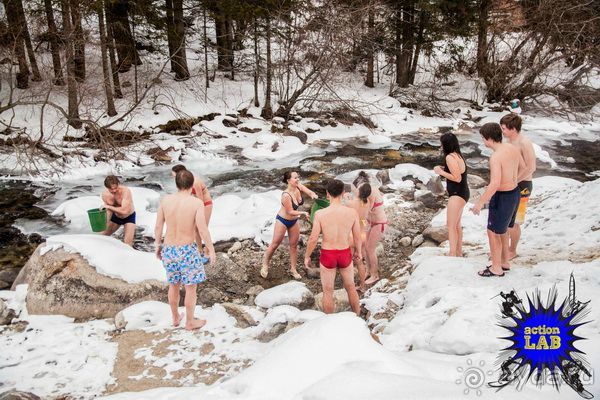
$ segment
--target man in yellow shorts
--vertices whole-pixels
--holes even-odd
[[[525,163],[525,168],[519,171],[518,182],[518,186],[520,193],[520,201],[514,218],[515,222],[514,227],[508,229],[509,237],[509,260],[517,257],[517,247],[521,234],[521,226],[525,219],[525,215],[530,195],[532,191],[532,182],[533,174],[536,169],[536,158],[534,149],[531,140],[521,132],[522,121],[519,115],[513,113],[505,115],[501,118],[500,123],[504,137],[512,144],[518,147]]]

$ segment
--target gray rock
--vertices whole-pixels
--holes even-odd
[[[25,283],[29,285],[26,300],[27,309],[30,314],[62,314],[80,320],[85,320],[97,318],[112,318],[121,310],[135,303],[150,300],[167,301],[167,283],[154,280],[148,280],[134,284],[100,274],[80,254],[67,252],[63,249],[48,251],[45,255],[40,255],[41,244],[23,268],[13,284],[13,290],[19,284]]]
[[[319,268],[309,267],[307,271],[307,277],[311,279],[319,279],[320,277],[320,270]]]
[[[400,243],[403,247],[407,247],[411,245],[412,243],[412,239],[409,237],[407,236],[400,239]]]
[[[448,230],[446,225],[442,226],[434,227],[430,226],[423,231],[423,235],[425,239],[430,239],[438,244],[448,240]]]
[[[470,174],[468,176],[468,184],[470,189],[478,189],[486,186],[487,185],[487,181],[486,181],[482,178],[476,175]]]
[[[18,275],[21,268],[5,268],[0,270],[0,281],[6,282],[7,286],[4,287],[10,287],[10,283],[14,282]]]
[[[219,288],[219,290],[238,294],[245,294],[248,288],[247,289],[248,276],[245,268],[234,262],[226,255],[221,253],[217,253],[217,261],[214,265],[206,264],[205,269],[208,281],[204,286],[215,286]],[[198,287],[201,288],[202,284]]]
[[[304,132],[294,131],[287,129],[281,134],[284,136],[292,136],[296,137],[300,140],[302,144],[306,144],[308,137],[306,133]]]
[[[259,285],[256,285],[251,287],[245,292],[246,295],[251,296],[255,296],[257,295],[265,289],[263,287]]]
[[[426,207],[431,208],[439,208],[441,203],[440,198],[436,196],[430,191],[423,191],[415,193],[415,201],[417,201],[423,203]]]
[[[16,316],[14,310],[10,309],[2,299],[0,299],[0,326],[3,325],[9,325]]]
[[[438,243],[435,242],[431,240],[426,239],[420,246],[421,247],[438,247]]]
[[[40,400],[42,399],[38,396],[32,393],[28,392],[24,392],[13,390],[12,390],[0,394],[0,400]]]
[[[247,312],[243,306],[237,304],[231,303],[222,303],[221,305],[223,306],[229,315],[236,319],[236,325],[240,328],[245,328],[258,325],[258,322]]]
[[[351,309],[349,302],[347,293],[345,289],[341,288],[341,289],[334,290],[333,296],[334,298],[334,312],[350,311]],[[317,310],[323,311],[322,303],[323,293],[315,294],[315,305]]]
[[[386,185],[390,183],[389,170],[387,169],[382,169],[377,172],[376,177],[381,181],[382,185]]]
[[[236,242],[231,246],[227,252],[230,255],[238,251],[242,248],[242,243],[238,241],[239,242]]]
[[[278,323],[273,325],[270,329],[263,331],[257,336],[257,340],[264,342],[269,342],[279,336],[286,331],[287,323]]]
[[[220,303],[226,299],[226,295],[218,289],[214,287],[203,287],[202,285],[198,285],[197,296],[198,294],[198,303],[203,304],[201,305],[211,306],[216,303]]]
[[[414,237],[412,241],[412,246],[414,247],[418,247],[424,242],[424,238],[423,235],[418,235]]]
[[[441,179],[439,176],[436,176],[429,180],[429,181],[426,186],[427,189],[435,195],[440,195],[444,193],[445,189]]]

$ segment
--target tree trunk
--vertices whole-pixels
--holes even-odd
[[[273,115],[273,111],[271,107],[271,91],[272,79],[271,50],[271,26],[270,17],[266,17],[266,78],[265,99],[265,103],[262,111],[261,112],[262,117],[268,120],[272,119]]]
[[[85,53],[85,40],[81,23],[81,15],[79,7],[79,0],[70,0],[70,5],[72,22],[73,38],[74,59],[75,71],[75,77],[79,82],[83,82],[86,76]]]
[[[75,68],[73,42],[73,30],[71,24],[69,0],[61,0],[64,36],[66,41],[65,48],[65,52],[67,68],[68,112],[67,123],[78,130],[82,125],[78,111],[78,103],[77,82],[75,78]]]
[[[20,22],[19,23],[22,28],[23,32],[23,38],[25,42],[27,53],[31,67],[32,75],[32,81],[41,81],[42,79],[35,56],[34,50],[32,44],[31,37],[29,31],[25,13],[23,6],[22,1],[15,2],[18,6],[19,18]]]
[[[258,91],[259,79],[260,57],[258,46],[258,32],[257,21],[255,17],[253,25],[254,31],[254,52],[255,58],[254,81],[254,106],[259,107],[260,105],[258,97],[259,96]]]
[[[398,86],[401,81],[401,77],[400,73],[401,69],[402,40],[402,26],[403,28],[402,19],[402,8],[400,5],[396,5],[395,18],[394,17],[395,29],[395,36],[394,53],[395,57],[396,77],[395,81]]]
[[[421,9],[419,16],[419,25],[417,34],[415,50],[413,56],[409,77],[410,84],[414,84],[420,53],[423,42],[425,27],[428,21],[429,17],[429,13]]]
[[[120,80],[118,74],[118,69],[116,60],[115,47],[113,33],[113,26],[112,22],[108,8],[108,4],[104,1],[104,5],[105,17],[106,21],[107,45],[112,75],[114,90],[114,96],[117,98],[123,98],[123,94],[121,90],[120,84]]]
[[[374,14],[373,5],[370,3],[368,11],[367,40],[367,68],[365,84],[367,87],[374,88],[374,23]]]
[[[221,14],[221,10],[217,9],[214,13],[215,25],[217,49],[217,70],[228,70],[226,65],[227,59],[225,55],[225,34],[226,30],[224,24],[224,18]]]
[[[115,43],[116,51],[118,59],[118,72],[128,72],[134,62],[137,66],[141,64],[134,42],[129,20],[129,0],[109,0],[109,17],[112,23],[113,36]]]
[[[400,68],[397,72],[397,82],[400,87],[407,87],[410,82],[411,61],[413,56],[414,38],[413,20],[414,14],[414,3],[408,1],[408,4],[404,5],[402,9],[401,31],[402,35],[402,47],[399,66]]]
[[[491,0],[479,0],[479,10],[477,24],[478,33],[477,34],[478,39],[477,44],[477,62],[476,60],[477,71],[480,77],[483,77],[488,69],[488,65],[487,52],[488,48],[487,35],[489,23],[488,21],[489,13],[491,6]]]
[[[117,114],[115,107],[113,95],[111,87],[109,64],[107,54],[107,44],[104,14],[104,8],[102,4],[98,9],[99,32],[101,47],[101,54],[104,86],[107,102],[107,113],[109,116],[113,116]]]
[[[54,74],[54,84],[58,86],[64,85],[64,81],[62,71],[58,41],[58,36],[57,29],[52,6],[52,0],[44,0],[45,10],[47,20],[49,35],[53,66]]]
[[[231,73],[229,78],[234,81],[234,42],[235,44],[233,25],[233,21],[231,18],[227,17],[225,21],[226,33],[225,41],[227,52],[226,51],[227,60],[227,64]]]
[[[19,4],[22,0],[3,0],[5,10],[10,34],[12,41],[13,50],[18,62],[18,71],[16,74],[16,87],[20,89],[28,89],[29,71],[26,58],[22,27],[19,23]]]
[[[204,9],[203,12],[203,31],[204,51],[205,73],[205,83],[207,90],[209,87],[209,76],[208,53],[208,49],[207,26],[207,22],[206,9]],[[205,91],[205,95],[206,93],[208,91]]]
[[[175,41],[174,39],[175,35],[174,30],[173,7],[173,0],[165,0],[166,16],[165,26],[167,33],[167,39],[171,69],[171,72],[175,72],[176,68],[174,65],[174,59],[173,59],[176,49]]]
[[[173,0],[173,22],[174,30],[173,28],[174,39],[173,43],[176,47],[172,58],[173,64],[172,64],[175,69],[175,79],[180,81],[189,79],[190,75],[187,63],[185,39],[185,29],[183,17],[183,0]]]

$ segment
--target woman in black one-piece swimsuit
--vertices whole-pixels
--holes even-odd
[[[444,167],[438,166],[434,167],[434,172],[447,179],[447,190],[449,197],[447,209],[447,223],[449,238],[450,249],[449,256],[453,256],[462,257],[462,233],[461,218],[464,207],[469,200],[470,194],[467,177],[467,165],[461,153],[459,143],[457,137],[451,133],[445,133],[440,139],[444,156]]]

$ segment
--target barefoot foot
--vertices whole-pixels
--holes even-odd
[[[266,279],[268,275],[269,265],[268,259],[264,256],[262,262],[262,266],[260,270],[260,274],[262,278]]]
[[[290,270],[290,273],[293,278],[297,280],[301,280],[302,278],[302,276],[295,270]]]
[[[186,322],[185,329],[188,330],[193,330],[202,328],[206,323],[206,320],[198,319],[194,319],[191,321]]]
[[[366,285],[372,285],[379,281],[380,280],[379,276],[373,275],[371,275],[365,282]]]
[[[184,313],[180,313],[175,317],[173,319],[173,325],[174,327],[178,327],[180,323],[184,316]]]
[[[508,255],[508,259],[509,261],[517,257],[518,256],[516,252],[511,252],[509,251]]]

